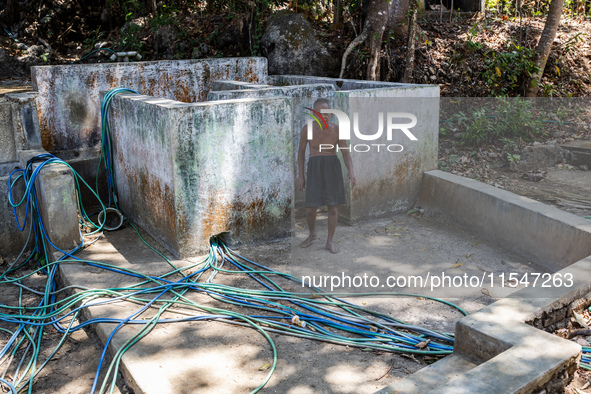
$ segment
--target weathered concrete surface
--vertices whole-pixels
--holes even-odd
[[[8,199],[8,183],[10,173],[16,168],[21,167],[18,162],[0,164],[0,256],[7,257],[15,257],[21,250],[24,246],[29,233],[29,226],[28,224],[21,233],[15,221],[13,211]],[[14,199],[20,199],[24,192],[24,187],[21,183],[17,183],[13,192]],[[21,227],[24,215],[24,209],[18,209],[17,212],[19,216]]]
[[[96,179],[98,166],[101,164],[101,170],[99,173],[98,183],[99,187],[98,194],[103,202],[108,201],[107,181],[106,172],[104,168],[104,161],[101,161],[100,152],[100,147],[81,150],[72,149],[74,150],[58,151],[52,152],[55,156],[67,162],[96,193],[96,187],[97,181]],[[83,182],[79,180],[81,202],[84,207],[94,207],[98,208],[100,204],[93,192],[89,190]]]
[[[591,223],[587,220],[535,201],[480,182],[436,170],[425,173],[420,197],[416,205],[425,209],[425,214],[460,225],[483,235],[530,259],[534,262],[554,271],[561,269],[591,254]]]
[[[591,283],[587,280],[591,275],[591,257],[587,257],[558,272],[563,276],[568,273],[573,277],[572,287],[527,287],[460,320],[456,326],[454,356],[442,365],[438,362],[406,378],[392,384],[382,392],[425,393],[471,393],[475,392],[498,393],[532,393],[555,385],[562,387],[570,380],[580,358],[580,345],[525,324],[536,321],[548,311],[557,309],[577,299],[590,297]],[[442,370],[446,371],[445,375],[440,374]]]
[[[297,178],[297,157],[299,146],[300,133],[302,129],[306,124],[309,118],[306,114],[305,108],[312,108],[315,100],[319,98],[330,98],[334,97],[335,91],[334,85],[330,84],[313,84],[286,86],[264,86],[242,83],[238,83],[240,86],[240,90],[228,90],[210,91],[208,95],[208,100],[212,101],[245,98],[268,97],[287,97],[291,98],[292,112],[293,149],[294,177],[294,185],[296,184]],[[295,192],[294,202],[296,207],[300,207],[304,205],[305,201],[305,191],[301,191],[296,189]],[[220,88],[224,88],[234,83],[228,83],[218,84],[214,83],[214,85]],[[307,162],[310,151],[306,150],[305,168],[307,168]]]
[[[244,89],[258,89],[270,87],[270,85],[264,84],[260,84],[248,82],[234,81],[212,81],[210,92],[213,91],[239,90]]]
[[[374,134],[378,129],[378,120],[381,114],[384,118],[389,113],[406,113],[414,115],[418,123],[409,131],[416,137],[416,141],[411,140],[400,130],[394,130],[390,139],[387,132],[387,120],[383,120],[384,131],[379,139],[368,141],[362,139],[352,132],[350,144],[357,185],[353,188],[347,188],[350,195],[349,210],[345,209],[340,212],[344,219],[351,222],[388,215],[394,212],[404,212],[411,208],[419,195],[423,173],[437,168],[439,117],[439,88],[435,86],[422,86],[403,85],[395,87],[385,87],[377,89],[341,90],[335,93],[335,104],[348,109],[349,117],[353,122],[352,114],[359,113],[359,129],[363,135]],[[411,120],[407,118],[395,118],[394,122],[408,124]],[[371,144],[383,144],[378,152],[378,147]],[[396,145],[401,146],[403,150],[398,152]],[[370,145],[371,150],[367,151],[365,145]],[[387,150],[392,146],[393,153]]]
[[[0,98],[0,255],[9,256],[18,254],[23,247],[27,239],[29,231],[28,225],[23,232],[19,231],[18,227],[15,221],[13,211],[8,199],[8,188],[9,176],[12,171],[20,167],[19,162],[19,151],[26,149],[35,149],[40,148],[40,142],[38,130],[37,117],[34,98],[35,94],[25,93],[12,93]],[[23,195],[24,191],[20,182],[15,185],[15,198]],[[16,209],[22,221],[24,217],[24,209]]]
[[[7,163],[15,161],[17,160],[13,128],[12,123],[12,108],[10,103],[6,99],[0,98],[0,163]]]
[[[100,143],[100,92],[119,86],[133,89],[143,94],[175,100],[187,103],[204,101],[210,88],[211,82],[215,80],[235,80],[247,82],[263,83],[267,73],[267,63],[265,58],[226,58],[214,59],[96,64],[48,66],[32,67],[33,88],[38,92],[37,103],[43,148],[51,152],[56,151],[94,147]]]
[[[331,84],[335,89],[333,107],[347,113],[352,123],[354,113],[360,113],[359,128],[363,134],[374,134],[378,127],[379,113],[398,112],[406,112],[416,115],[418,122],[412,130],[418,141],[410,141],[399,130],[393,134],[393,138],[389,141],[385,130],[380,139],[369,141],[360,139],[352,131],[350,145],[360,145],[359,151],[352,149],[351,154],[358,185],[352,189],[346,184],[347,204],[339,209],[340,220],[346,223],[408,210],[418,198],[423,171],[435,169],[437,164],[439,101],[439,88],[435,86],[351,80],[334,78],[282,75],[274,75],[267,78],[267,84],[278,86],[294,86],[310,84]],[[403,151],[398,153],[385,151],[386,147],[395,144],[403,145]],[[380,153],[374,145],[369,152],[363,152],[365,144],[383,144]],[[410,121],[407,119],[399,119],[402,124]],[[346,176],[347,172],[343,164],[343,175]]]
[[[208,245],[209,236],[230,230],[235,242],[251,242],[285,235],[289,232],[292,200],[292,184],[291,103],[286,99],[255,99],[189,104],[153,97],[133,95],[119,95],[112,102],[112,121],[115,169],[120,205],[125,214],[132,218],[176,255],[189,256],[204,250]]]
[[[589,254],[589,242],[591,235],[591,225],[583,219],[557,209],[472,180],[438,171],[425,172],[423,188],[418,204],[424,208],[426,215],[459,225],[469,230],[480,234],[545,265],[562,280],[549,285],[532,284],[460,320],[455,327],[454,359],[442,365],[438,362],[390,386],[382,392],[427,393],[470,393],[474,392],[501,393],[555,392],[570,381],[577,366],[581,350],[579,345],[536,328],[551,330],[565,318],[573,304],[591,297],[591,255],[572,263],[577,256]],[[441,380],[441,370],[447,370],[445,380]],[[572,282],[561,281],[570,277]]]
[[[297,75],[269,75],[266,79],[267,84],[275,86],[284,86],[308,84],[324,84],[328,83],[334,85],[336,90],[377,89],[387,87],[403,87],[407,86],[426,87],[423,85],[416,85],[399,83],[367,81],[363,80],[357,80],[334,78]]]
[[[268,372],[258,370],[273,359],[270,346],[256,330],[217,322],[198,321],[171,324],[159,324],[150,334],[135,345],[123,356],[120,368],[128,385],[137,393],[234,393],[249,392],[259,385]],[[271,334],[278,350],[278,367],[264,391],[284,393],[344,392],[368,394],[386,385],[388,381],[409,372],[414,372],[422,366],[418,362],[390,353],[367,352],[343,346]],[[77,257],[92,259],[121,267],[138,270],[145,274],[160,275],[171,270],[170,266],[140,241],[130,227],[116,232],[110,232],[95,244],[81,252]],[[128,286],[137,282],[133,278],[74,263],[59,266],[64,285],[76,284],[93,288]],[[427,301],[375,298],[363,300],[380,310],[400,316],[401,305],[405,310],[405,315],[415,319],[429,318],[431,308],[453,319],[460,317],[459,313]],[[286,240],[279,243],[256,247],[245,255],[273,268],[281,268],[290,244]],[[138,304],[120,303],[102,306],[98,305],[87,309],[82,319],[105,317],[125,317],[138,309]],[[252,280],[239,275],[219,274],[214,282],[245,288],[253,285]],[[120,348],[125,341],[139,329],[139,325],[127,325],[115,335],[110,347],[111,354]],[[186,297],[202,305],[212,307],[228,307],[208,297],[191,292]],[[115,324],[92,325],[103,344],[114,328]],[[192,262],[175,260],[169,256],[176,267],[184,267]],[[376,381],[392,366],[393,358],[395,363],[390,375]],[[167,312],[163,317],[180,317],[187,316]],[[414,314],[409,311],[408,303],[413,305]],[[141,316],[150,316],[153,312],[149,311]],[[362,301],[350,299],[358,304]]]
[[[39,130],[39,122],[35,100],[37,96],[33,91],[28,93],[14,93],[5,95],[5,97],[10,103],[12,111],[12,124],[15,147],[16,151],[23,150],[28,150],[41,149],[41,140]]]

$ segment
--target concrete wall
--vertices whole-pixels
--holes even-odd
[[[35,107],[34,94],[26,93],[6,94],[0,101],[0,255],[15,257],[24,246],[28,236],[29,226],[25,227],[24,231],[20,231],[15,221],[13,210],[8,199],[8,185],[10,172],[22,166],[18,161],[21,156],[21,152],[40,147],[40,140],[38,131],[37,114]],[[15,199],[20,199],[25,191],[20,182],[15,185],[14,195]],[[24,216],[24,209],[19,208],[17,212],[22,223]]]
[[[0,163],[6,163],[13,162],[17,160],[14,133],[12,123],[12,113],[11,104],[6,99],[0,98]]]
[[[238,243],[251,242],[287,235],[290,228],[292,197],[292,162],[291,105],[288,99],[250,99],[189,104],[146,96],[120,95],[115,98],[112,105],[112,126],[114,142],[115,173],[121,207],[123,211],[175,254],[182,257],[205,251],[210,236],[227,231],[232,232],[232,239]]]
[[[20,167],[19,162],[8,163],[0,164],[0,256],[5,258],[14,257],[19,253],[24,246],[28,236],[29,230],[29,226],[26,227],[24,231],[20,232],[15,221],[13,211],[8,199],[8,175],[16,168]],[[19,185],[15,185],[14,198],[21,198],[24,192],[24,188]],[[18,213],[20,220],[20,224],[22,225],[24,214],[24,209],[18,209]],[[0,124],[0,129],[3,127]]]
[[[259,83],[264,81],[267,74],[267,63],[265,58],[226,58],[215,59],[97,64],[46,66],[32,67],[33,88],[38,91],[37,102],[40,130],[44,149],[52,152],[76,149],[92,148],[100,143],[100,92],[119,86],[133,89],[141,93],[188,103],[205,101],[211,82],[215,80],[233,80]]]
[[[309,84],[332,84],[338,90],[372,89],[390,87],[419,86],[422,85],[417,85],[398,83],[357,80],[335,78],[310,76],[288,75],[271,75],[266,78],[266,83],[275,86],[285,86]]]
[[[368,143],[389,145],[394,144],[403,145],[404,149],[402,153],[380,152],[351,152],[354,170],[357,178],[357,186],[352,189],[346,184],[347,204],[339,209],[340,219],[345,222],[353,222],[386,215],[411,209],[418,198],[423,172],[436,169],[438,150],[439,88],[435,86],[339,79],[335,78],[283,75],[267,76],[267,84],[287,88],[310,86],[333,86],[334,93],[326,89],[326,97],[333,98],[333,107],[348,113],[351,121],[353,112],[361,114],[359,126],[364,133],[369,134],[378,127],[377,116],[379,112],[408,112],[416,115],[418,122],[411,132],[417,137],[418,141],[410,141],[401,133],[395,134],[392,140],[388,141],[385,132],[380,140],[368,142],[360,140],[352,134],[351,145]],[[308,120],[303,109],[310,103],[294,103],[294,116],[299,116],[300,125],[294,125],[294,153],[297,152],[299,133],[302,127]],[[252,93],[262,95],[273,90],[264,88]],[[239,91],[235,93],[227,92],[214,92],[210,95],[226,94],[239,95]],[[304,200],[303,194],[296,194],[296,204]],[[343,175],[346,176],[347,172],[343,164]]]
[[[424,175],[424,184],[418,204],[425,209],[425,214],[451,222],[490,239],[510,250],[522,255],[554,272],[559,270],[591,254],[591,225],[590,221],[535,201],[480,182],[440,171],[432,171]]]
[[[413,207],[419,196],[423,172],[437,169],[439,119],[439,90],[437,86],[401,85],[393,87],[374,89],[352,90],[341,90],[335,93],[335,105],[346,108],[352,123],[354,113],[359,113],[359,129],[364,134],[372,134],[377,131],[379,113],[387,114],[388,112],[407,113],[415,115],[418,123],[410,130],[417,140],[412,142],[400,129],[392,133],[392,140],[387,140],[387,120],[383,119],[384,131],[380,139],[372,141],[361,140],[352,131],[350,144],[353,148],[351,153],[357,184],[353,189],[347,186],[349,205],[340,211],[343,220],[354,222],[370,218],[383,216],[397,212],[404,212]],[[403,147],[402,152],[389,152],[385,150],[388,146],[397,144]],[[374,145],[369,152],[364,152],[364,145],[383,144],[379,152]],[[396,119],[401,123],[409,123],[409,119]],[[354,146],[360,146],[357,152]]]
[[[230,90],[210,91],[208,95],[208,100],[211,101],[244,98],[269,97],[291,97],[292,113],[293,150],[294,186],[297,179],[297,155],[299,147],[300,132],[307,122],[309,118],[306,113],[305,107],[312,107],[315,100],[319,98],[333,98],[336,90],[333,84],[307,84],[299,85],[274,87],[240,83],[214,83],[213,87],[222,89],[234,85],[240,89],[236,90]],[[305,203],[305,191],[295,190],[294,201],[297,208],[303,207]],[[307,168],[307,162],[310,151],[306,150],[305,168]]]

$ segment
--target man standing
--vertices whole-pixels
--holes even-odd
[[[307,137],[307,125],[301,131],[298,154],[298,174],[297,189],[302,190],[306,189],[306,220],[309,230],[309,236],[299,245],[304,248],[309,247],[317,237],[315,229],[317,208],[327,205],[328,213],[328,234],[325,248],[332,253],[340,252],[333,244],[333,238],[338,219],[338,205],[346,203],[345,193],[340,161],[337,155],[337,146],[339,147],[348,171],[348,179],[353,187],[356,183],[350,154],[345,140],[339,140],[338,127],[331,123],[321,123],[321,126],[313,123],[313,133],[311,141]],[[321,98],[314,103],[314,110],[319,112],[323,109],[331,109],[328,100]],[[310,147],[307,176],[307,186],[304,171],[305,152],[308,143]]]

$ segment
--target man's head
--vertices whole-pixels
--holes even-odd
[[[314,108],[316,111],[320,111],[322,109],[330,109],[330,105],[329,101],[325,98],[318,98],[314,103]]]

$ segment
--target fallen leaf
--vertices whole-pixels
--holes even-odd
[[[264,371],[269,369],[272,365],[271,363],[267,363],[263,365],[259,368],[259,371]]]
[[[420,349],[423,349],[429,345],[430,339],[427,339],[427,340],[419,342],[419,343],[414,346]]]
[[[577,322],[578,323],[583,327],[587,329],[589,329],[590,328],[587,322],[585,322],[585,320],[582,314],[576,313],[578,312],[573,311],[573,314]]]
[[[457,268],[462,266],[466,263],[457,263],[459,264],[455,264],[450,268]]]

